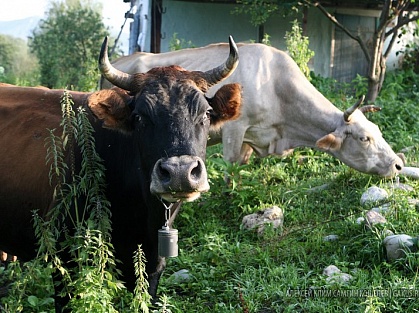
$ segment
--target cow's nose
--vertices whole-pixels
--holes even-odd
[[[400,161],[401,162],[396,162],[396,164],[395,165],[397,170],[399,171],[403,168],[406,163],[406,158],[404,154],[405,153],[397,153],[395,154],[399,157]]]
[[[208,186],[206,169],[203,161],[201,158],[194,156],[181,156],[177,157],[173,157],[165,159],[160,159],[155,165],[152,176],[152,184],[159,185],[158,189],[160,193],[175,192],[204,191],[208,190]]]
[[[171,158],[164,161],[159,159],[159,163],[156,168],[158,176],[162,183],[171,186],[172,188],[176,186],[176,189],[183,190],[196,189],[192,186],[199,182],[200,178],[202,175],[202,166],[199,161],[194,159],[188,160],[177,158]]]

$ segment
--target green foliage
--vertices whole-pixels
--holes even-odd
[[[288,158],[269,157],[261,159],[253,157],[248,165],[231,164],[222,160],[221,145],[208,148],[207,167],[211,190],[200,198],[199,203],[184,204],[176,222],[176,227],[182,235],[179,239],[180,255],[175,259],[170,259],[162,279],[161,290],[171,296],[172,312],[370,312],[407,312],[416,310],[416,297],[342,297],[334,296],[313,297],[297,296],[287,292],[292,289],[337,291],[419,289],[417,269],[419,265],[418,252],[412,252],[401,262],[387,263],[382,241],[387,230],[419,236],[419,219],[418,208],[408,202],[406,198],[417,199],[419,182],[402,176],[399,180],[416,188],[411,192],[394,190],[386,184],[392,181],[359,173],[326,154],[308,149],[298,149]],[[412,145],[405,153],[409,166],[418,166],[419,138],[416,134],[417,125],[412,121],[419,112],[417,105],[419,95],[414,85],[419,79],[411,73],[398,72],[388,75],[383,89],[388,91],[379,97],[381,112],[367,114],[369,119],[374,119],[383,131],[383,135],[397,151]],[[363,192],[373,184],[385,188],[390,194],[390,210],[385,216],[389,223],[370,229],[355,221],[370,208],[361,206],[359,200]],[[334,103],[344,110],[358,100],[354,93],[363,92],[366,82],[358,78],[351,84],[337,84],[334,80],[315,77],[312,82]],[[242,228],[241,221],[244,215],[262,210],[275,204],[284,210],[285,223],[281,229],[268,228],[261,236]],[[331,264],[354,277],[348,285],[328,283],[322,273],[324,268]],[[187,268],[192,278],[176,285],[169,278],[172,273]],[[325,242],[322,237],[335,233],[340,238],[335,242]],[[229,177],[230,185],[225,185],[224,178]],[[405,120],[404,130],[398,126]],[[411,119],[404,110],[410,111]]]
[[[308,37],[302,35],[302,30],[297,19],[295,19],[292,23],[291,31],[287,31],[285,37],[287,48],[289,54],[297,64],[305,76],[310,80],[310,70],[307,64],[314,55],[314,51],[309,49],[309,41]]]
[[[135,312],[140,312],[149,313],[149,307],[151,303],[151,298],[147,291],[149,286],[145,272],[145,265],[146,261],[145,256],[140,246],[139,245],[134,254],[134,263],[135,273],[137,277],[135,291],[135,295],[131,304],[131,309]]]
[[[265,33],[262,40],[262,43],[268,46],[272,46],[270,40],[270,38],[271,36]]]
[[[406,70],[413,69],[415,73],[419,74],[419,19],[416,23],[416,26],[413,34],[415,39],[410,43],[406,45],[405,51],[402,51],[403,55],[402,69]]]
[[[176,36],[179,34],[175,33],[174,33],[170,41],[169,46],[170,51],[174,51],[183,49],[188,48],[195,48],[195,46],[191,41],[187,41],[187,43],[185,39],[180,39]]]
[[[405,233],[415,237],[419,235],[419,208],[407,200],[419,198],[419,181],[400,175],[397,180],[413,187],[413,192],[394,189],[387,184],[396,181],[358,173],[327,154],[309,149],[298,149],[287,158],[251,158],[250,164],[239,166],[222,160],[222,146],[209,147],[206,162],[211,189],[195,202],[184,204],[175,222],[180,234],[179,241],[180,252],[178,258],[169,259],[159,289],[162,296],[154,312],[178,313],[193,312],[252,312],[415,312],[417,308],[417,296],[376,297],[372,295],[355,297],[293,295],[289,290],[359,291],[388,290],[419,290],[418,270],[419,266],[418,252],[409,252],[405,259],[392,263],[387,262],[382,240],[390,230],[397,234]],[[417,135],[419,108],[418,76],[412,70],[389,72],[376,104],[382,107],[382,112],[368,113],[368,118],[378,124],[387,140],[396,152],[403,149],[409,166],[419,166],[419,139]],[[388,222],[370,229],[356,220],[371,208],[361,206],[359,200],[363,192],[372,185],[383,187],[390,193],[389,210],[385,215]],[[339,108],[344,109],[356,102],[357,96],[365,90],[365,80],[358,78],[351,84],[339,84],[334,80],[313,76],[312,83]],[[283,208],[285,220],[282,229],[268,228],[262,235],[243,229],[241,222],[244,215],[262,210],[273,205]],[[341,270],[352,275],[353,279],[347,285],[327,283],[322,271],[329,264],[338,266]],[[46,297],[26,293],[21,296],[28,312],[51,312],[43,306],[35,309],[29,303],[35,304],[34,295],[41,301]],[[119,312],[133,312],[128,307],[133,295],[124,294],[113,301]],[[175,283],[168,277],[181,269],[188,269],[191,278],[187,281]],[[48,284],[32,276],[27,282],[36,286]],[[338,235],[338,241],[325,242],[322,237],[332,234]],[[230,180],[230,186],[224,183],[226,175]],[[60,173],[62,166],[55,167],[54,171]]]
[[[39,79],[37,58],[30,54],[29,50],[25,42],[21,39],[10,36],[0,34],[0,82],[22,85],[35,85],[39,84]]]
[[[7,272],[8,280],[13,282],[9,296],[2,300],[8,312],[42,312],[51,311],[53,306],[52,295],[51,274],[61,275],[65,293],[71,297],[68,307],[72,312],[122,312],[127,309],[127,304],[123,305],[120,299],[131,299],[117,277],[113,247],[111,243],[111,216],[110,205],[105,196],[105,170],[102,160],[95,150],[94,130],[84,109],[80,107],[75,111],[71,96],[66,90],[61,101],[63,115],[62,124],[62,135],[55,136],[55,130],[50,130],[50,137],[46,139],[47,152],[46,159],[50,169],[50,180],[55,189],[56,204],[46,217],[34,212],[34,226],[39,245],[39,257],[30,263],[25,263],[22,270],[18,263],[13,264]],[[140,303],[139,307],[134,307],[133,312],[147,312],[146,308],[150,303],[150,297],[147,292],[147,283],[144,278],[145,272],[144,258],[139,251],[136,256],[136,273],[139,277],[133,303]],[[67,264],[60,259],[63,253],[70,255],[72,260]],[[75,158],[76,150],[81,156],[80,165]],[[48,288],[39,288],[40,285]],[[69,155],[68,160],[64,155]]]
[[[256,27],[265,23],[271,16],[275,14],[279,14],[283,16],[288,16],[297,12],[299,4],[298,1],[293,1],[275,0],[271,1],[261,0],[235,0],[238,5],[232,12],[234,14],[246,14],[250,15],[250,23]]]
[[[38,57],[40,68],[41,84],[51,88],[72,88],[76,90],[90,91],[96,89],[99,76],[97,68],[97,57],[102,42],[108,31],[103,23],[98,4],[93,1],[71,0],[60,2],[52,2],[49,10],[46,19],[40,21],[39,25],[33,32],[33,36],[29,42],[30,49]]]
[[[21,265],[19,262],[13,262],[8,265],[7,270],[0,268],[0,282],[4,284],[5,283],[13,282],[12,288],[9,288],[9,292],[7,297],[0,299],[3,305],[4,312],[10,313],[13,312],[53,312],[53,306],[54,300],[52,297],[54,290],[51,283],[52,265],[46,265],[38,259]]]

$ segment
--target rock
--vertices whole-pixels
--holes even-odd
[[[419,179],[419,168],[415,167],[403,167],[403,168],[400,172],[400,174],[414,179]]]
[[[415,206],[418,210],[419,208],[419,199],[415,199],[409,198],[408,201],[409,204]]]
[[[393,231],[392,231],[388,229],[384,229],[382,232],[383,237],[385,237],[389,236],[394,235]]]
[[[333,265],[328,265],[323,271],[323,275],[329,276],[325,280],[329,283],[334,283],[345,284],[349,282],[353,277],[349,274],[347,273],[343,273],[340,269]]]
[[[412,186],[398,182],[397,180],[395,183],[390,183],[386,184],[387,187],[393,189],[397,189],[410,192],[410,191],[414,191],[414,188]]]
[[[344,273],[340,273],[326,278],[326,281],[329,283],[334,284],[332,283],[341,284],[347,284],[353,278],[350,274]]]
[[[365,218],[363,217],[359,217],[356,219],[356,223],[361,225],[361,224],[365,223]]]
[[[366,225],[370,227],[374,226],[378,224],[383,224],[387,223],[387,220],[379,213],[373,210],[371,210],[366,213],[366,222],[365,220]]]
[[[360,202],[361,202],[361,205],[365,205],[371,203],[382,201],[388,198],[389,195],[388,195],[387,191],[383,189],[376,186],[373,186],[369,188],[368,187],[367,191],[362,194]]]
[[[388,261],[393,261],[402,258],[406,255],[405,250],[413,252],[417,250],[417,243],[418,239],[405,234],[400,234],[398,235],[391,235],[384,238],[383,243],[385,247]]]
[[[372,208],[371,210],[381,214],[383,214],[388,212],[390,208],[390,203],[386,203],[377,207]]]
[[[337,266],[333,265],[330,265],[325,268],[324,267],[323,274],[324,275],[329,276],[329,277],[336,274],[341,273],[341,271]]]
[[[192,276],[187,269],[182,269],[172,274],[167,280],[168,283],[174,285],[175,285],[187,282],[191,280],[192,278]]]
[[[263,233],[266,224],[271,224],[273,227],[275,229],[283,225],[284,218],[282,209],[276,206],[272,207],[259,212],[244,216],[242,222],[243,227],[246,229],[252,229],[256,228],[259,234]]]
[[[328,235],[324,237],[323,236],[323,241],[327,242],[331,241],[335,241],[339,239],[339,236],[337,235],[331,234],[333,235]]]

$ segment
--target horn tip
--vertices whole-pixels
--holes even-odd
[[[230,52],[230,53],[234,55],[236,59],[237,57],[238,59],[238,49],[236,44],[232,36],[230,34],[229,38]]]
[[[107,56],[108,44],[108,36],[105,36],[105,37],[102,44],[100,53],[99,58],[99,64],[100,64],[104,63],[101,61],[104,59],[105,53]]]

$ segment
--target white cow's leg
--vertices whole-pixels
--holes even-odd
[[[248,144],[243,142],[241,149],[240,156],[240,164],[248,164],[249,162],[249,160],[253,152],[253,148],[249,145]]]
[[[227,123],[223,128],[222,133],[223,155],[225,160],[232,163],[237,162],[243,165],[242,153],[242,149],[243,141],[246,130],[246,128],[240,127],[235,127],[234,123]],[[244,149],[244,157],[247,153],[248,149]]]

